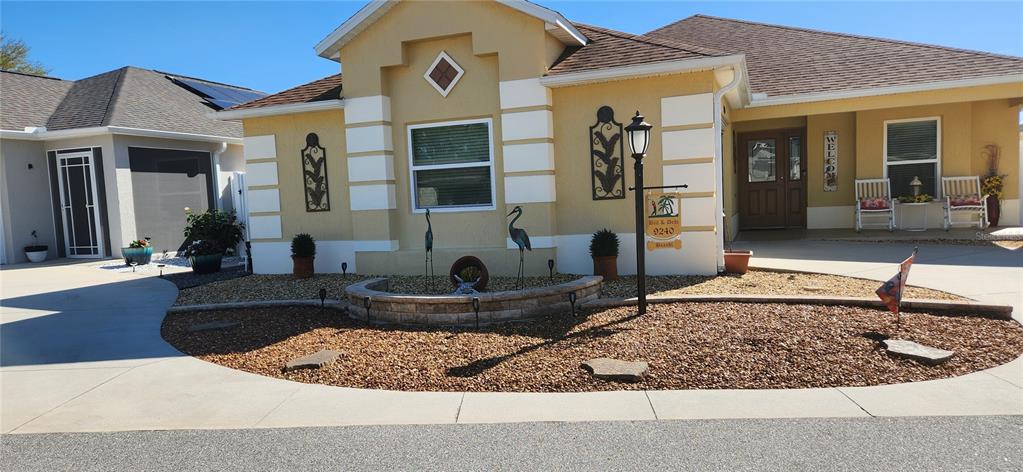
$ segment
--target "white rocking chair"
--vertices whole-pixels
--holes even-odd
[[[987,195],[982,195],[979,176],[964,176],[962,177],[941,177],[942,193],[945,199],[944,206],[944,228],[947,232],[952,225],[962,224],[969,225],[975,224],[972,215],[977,215],[976,225],[981,229],[988,227]],[[964,214],[971,215],[970,219],[966,221],[956,221],[952,218],[954,214]]]
[[[867,179],[855,181],[856,204],[855,209],[855,231],[860,232],[864,227],[864,217],[884,217],[887,221],[883,224],[891,233],[895,228],[895,201],[891,196],[889,179]]]

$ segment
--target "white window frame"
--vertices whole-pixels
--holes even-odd
[[[458,212],[491,211],[496,210],[496,169],[494,165],[494,159],[493,118],[488,118],[451,121],[407,125],[407,159],[409,168],[410,206],[414,214],[425,213],[427,208],[418,208],[417,203],[416,171],[425,170],[436,170],[478,167],[486,167],[490,168],[491,201],[490,205],[458,206],[444,206],[428,207],[432,213],[445,212]],[[486,123],[488,128],[488,160],[486,161],[453,164],[419,165],[414,165],[414,151],[412,139],[412,131],[417,129],[443,127],[479,123]]]
[[[883,126],[883,177],[888,179],[888,165],[895,165],[914,164],[929,163],[935,163],[935,195],[933,196],[936,201],[942,198],[941,193],[941,167],[942,145],[942,124],[940,116],[925,117],[889,120],[885,120]],[[888,163],[888,125],[894,123],[919,122],[925,121],[936,121],[936,158],[932,159],[901,161]]]

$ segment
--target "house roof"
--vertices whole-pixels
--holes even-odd
[[[48,119],[60,104],[63,98],[74,83],[55,78],[5,71],[0,71],[0,129],[15,130],[21,130],[27,127],[36,127],[45,126]]]
[[[238,110],[283,105],[317,102],[321,101],[341,99],[342,95],[342,74],[336,74],[304,84],[252,101],[229,108],[228,110]]]
[[[636,35],[590,25],[576,24],[580,31],[584,33],[590,41],[586,46],[567,48],[548,70],[548,76],[605,69],[633,65],[701,58],[729,56],[728,53],[675,40],[641,35]]]
[[[242,129],[239,123],[225,122],[207,117],[207,113],[221,108],[208,97],[178,84],[176,80],[184,77],[135,67],[125,67],[76,81],[68,81],[4,72],[0,76],[0,95],[4,106],[2,129],[20,130],[26,127],[44,127],[50,131],[109,126],[231,137],[242,137]],[[258,95],[262,93],[239,87],[191,78],[186,78],[193,84]]]
[[[1023,58],[932,45],[774,25],[700,15],[695,15],[652,31],[645,35],[685,42],[746,56],[750,85],[753,93],[765,93],[770,97],[822,93],[1016,75],[1023,81]]]

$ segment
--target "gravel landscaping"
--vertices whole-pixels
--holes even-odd
[[[816,295],[873,297],[880,282],[832,275],[800,273],[787,273],[752,270],[744,275],[700,276],[651,276],[647,278],[647,293],[653,295],[670,296],[686,294],[747,294]],[[310,279],[296,279],[290,275],[255,275],[213,282],[180,291],[176,304],[183,305],[263,300],[304,299],[317,299],[319,288],[327,288],[328,298],[340,299],[345,286],[371,277],[355,275],[318,274]],[[446,278],[437,276],[433,290],[428,290],[423,278],[418,276],[389,276],[391,292],[414,294],[451,294]],[[635,276],[626,276],[614,281],[604,282],[602,297],[635,297]],[[908,287],[906,298],[919,298],[961,300],[965,298],[944,292],[916,287]],[[527,289],[562,283],[577,279],[576,275],[556,274],[552,280],[547,277],[526,277],[523,284]],[[515,286],[515,277],[491,277],[487,291],[513,290]]]
[[[1008,362],[1023,353],[1023,327],[1014,321],[961,316],[936,316],[924,313],[905,313],[898,329],[891,313],[874,309],[832,306],[720,303],[651,304],[646,317],[634,318],[635,307],[599,310],[577,320],[567,316],[550,317],[534,322],[502,325],[478,330],[433,328],[409,329],[370,327],[332,310],[304,307],[275,308],[171,314],[165,319],[161,335],[183,352],[214,363],[254,373],[303,382],[362,388],[420,391],[510,391],[537,392],[651,389],[798,388],[877,385],[935,379],[965,374]],[[579,366],[582,361],[598,357],[649,362],[647,378],[634,384],[597,380]],[[876,333],[956,352],[951,360],[934,367],[887,355]],[[321,368],[281,373],[288,361],[326,349],[341,352],[340,359]],[[214,321],[241,321],[241,325],[229,329],[189,332],[192,325]]]

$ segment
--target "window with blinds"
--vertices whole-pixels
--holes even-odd
[[[916,176],[923,184],[920,191],[937,198],[939,170],[940,144],[939,120],[932,118],[919,120],[887,122],[885,132],[885,156],[886,174],[890,181],[892,194],[896,197],[913,195],[910,183]]]
[[[491,121],[488,119],[451,123],[410,126],[409,134],[410,163],[415,210],[436,209],[494,209],[493,161],[491,137]]]

